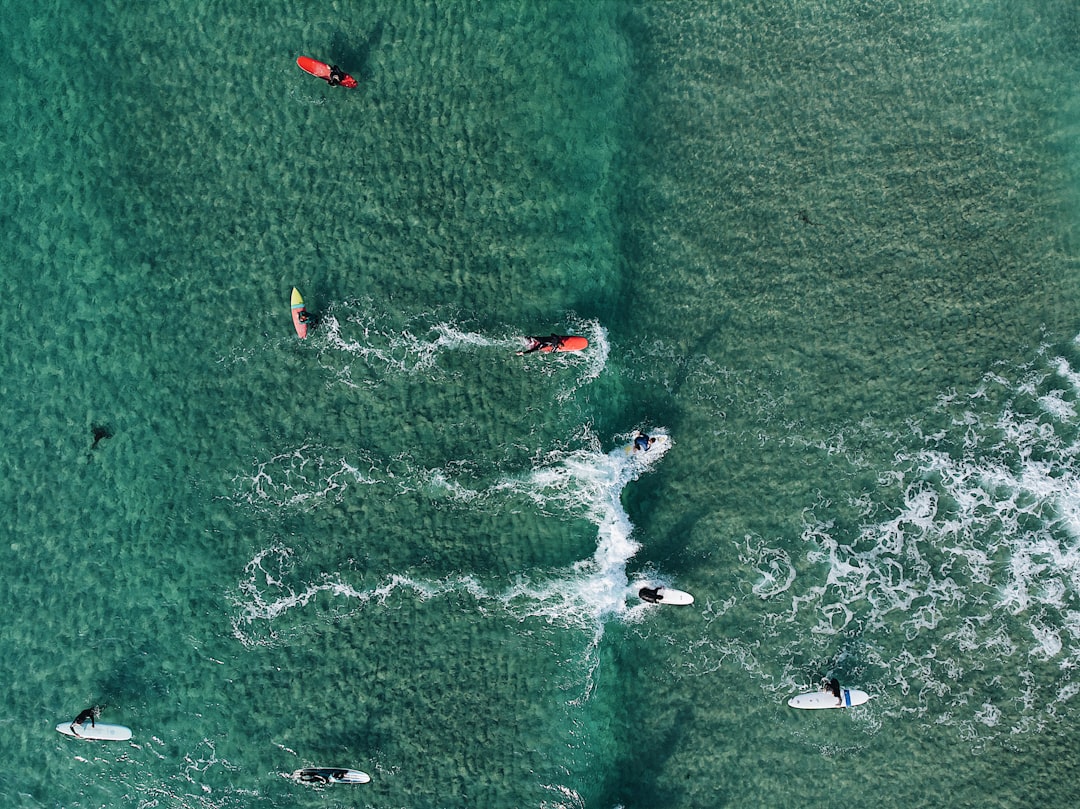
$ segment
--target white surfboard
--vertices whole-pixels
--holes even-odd
[[[132,736],[132,731],[124,726],[101,723],[76,725],[73,732],[71,722],[62,722],[56,726],[56,730],[63,735],[88,740],[123,741],[129,740]]]
[[[694,603],[694,598],[690,593],[672,588],[662,586],[655,588],[657,591],[657,596],[655,600],[642,597],[641,594],[643,587],[638,587],[637,592],[638,596],[649,603],[654,603],[666,605],[689,605]]]
[[[369,775],[358,770],[343,768],[305,768],[292,773],[290,777],[294,780],[304,783],[321,784],[345,783],[354,784],[361,784],[368,783],[371,779]]]
[[[861,705],[869,701],[871,697],[868,693],[855,689],[841,689],[841,699],[839,705],[837,698],[830,692],[821,690],[798,695],[791,698],[788,702],[789,707],[803,709],[821,709],[844,708]]]

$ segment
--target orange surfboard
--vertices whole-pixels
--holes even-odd
[[[526,337],[527,344],[525,349],[522,353],[529,353],[533,351],[539,351],[543,353],[579,351],[588,347],[589,343],[585,337],[569,335],[558,336],[558,345],[551,345],[552,337]]]

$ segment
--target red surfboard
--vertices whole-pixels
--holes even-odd
[[[324,80],[329,80],[331,73],[331,66],[317,60],[304,56],[300,56],[297,60],[297,64],[301,69],[310,74]],[[358,82],[354,78],[347,74],[343,74],[344,78],[340,82],[341,86],[348,88],[354,88],[358,86]]]
[[[529,353],[533,351],[539,351],[544,353],[559,352],[570,352],[579,351],[588,347],[589,343],[585,337],[577,336],[558,336],[558,346],[551,345],[552,337],[529,337],[525,338],[528,342],[525,350],[518,353]]]

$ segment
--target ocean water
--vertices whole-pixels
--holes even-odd
[[[2,641],[4,804],[15,807],[222,809],[296,807],[744,807],[1076,806],[1080,743],[1080,7],[1065,1],[570,2],[86,3],[4,4],[0,240],[8,304],[3,310]],[[874,696],[851,711],[795,712],[786,699],[833,676]],[[130,743],[79,743],[52,730],[90,704],[134,732]],[[303,787],[282,776],[303,766],[358,767],[373,776],[366,786]],[[515,356],[523,333],[587,335],[582,354]],[[357,90],[333,89],[296,69],[301,53],[338,63],[361,81]],[[294,284],[323,322],[307,342],[294,338],[287,305]],[[692,591],[692,607],[650,607],[635,596],[644,581]],[[639,429],[668,437],[645,456],[624,449]]]

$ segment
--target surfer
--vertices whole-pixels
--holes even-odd
[[[649,603],[659,603],[662,599],[662,587],[653,588],[645,587],[639,590],[638,594],[641,599]]]
[[[91,727],[96,727],[95,720],[100,713],[100,707],[96,706],[83,710],[73,721],[70,726],[72,733],[76,735],[80,735],[76,728],[85,724],[88,719],[91,723]]]
[[[549,337],[529,337],[531,344],[526,350],[516,352],[518,356],[534,352],[546,347],[550,347],[551,352],[553,353],[559,350],[563,344],[563,337],[552,333]]]
[[[92,428],[93,443],[90,450],[95,450],[101,440],[111,438],[113,434],[110,428],[105,425],[93,425]]]
[[[823,690],[832,694],[837,700],[837,706],[843,706],[843,701],[840,684],[837,678],[831,678],[823,683]]]
[[[341,70],[338,66],[332,65],[330,68],[330,72],[326,79],[327,83],[331,86],[338,86],[342,84],[346,76],[345,72]]]
[[[644,433],[639,431],[634,440],[633,445],[634,451],[646,451],[651,448],[656,439]]]
[[[306,325],[309,331],[314,329],[318,324],[318,317],[310,313],[305,309],[298,312],[298,321],[301,323]]]

